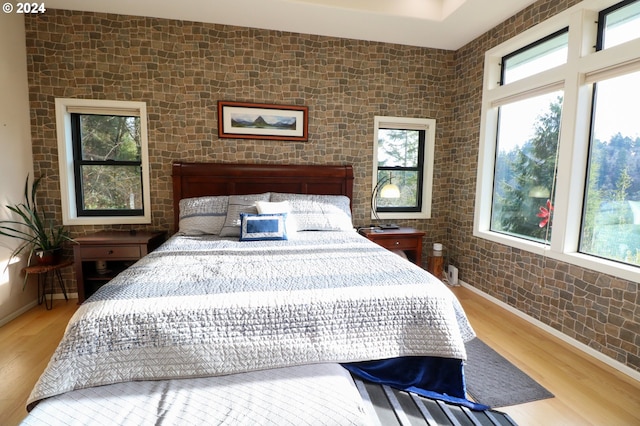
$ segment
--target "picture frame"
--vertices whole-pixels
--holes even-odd
[[[242,102],[226,101],[218,101],[218,137],[223,138],[258,139],[293,141],[308,141],[308,106],[296,106]]]

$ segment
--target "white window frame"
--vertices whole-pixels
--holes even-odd
[[[142,102],[56,98],[55,102],[57,134],[63,225],[101,225],[124,224],[146,224],[151,223],[151,210],[149,176],[149,169],[146,104]],[[136,115],[140,116],[141,138],[141,159],[143,204],[144,216],[77,216],[76,193],[74,175],[72,130],[71,123],[71,113],[113,115]]]
[[[635,281],[640,281],[640,268],[580,253],[578,249],[589,147],[589,130],[591,119],[592,86],[594,82],[640,69],[640,38],[620,45],[595,52],[598,12],[616,4],[621,0],[586,0],[486,52],[481,116],[475,212],[473,232],[474,236],[552,258],[575,265]],[[558,166],[552,237],[548,245],[498,233],[490,230],[496,143],[496,134],[499,106],[515,101],[558,90],[564,89],[559,147]],[[569,26],[568,57],[565,64],[500,87],[500,63],[503,56]]]
[[[378,133],[380,128],[407,130],[425,130],[424,154],[423,171],[422,202],[421,211],[417,212],[378,212],[379,219],[431,219],[432,189],[435,146],[436,123],[436,119],[396,117],[380,116],[374,116],[373,160],[372,188],[375,188],[377,184],[378,168]],[[376,219],[372,211],[371,213],[371,219]]]

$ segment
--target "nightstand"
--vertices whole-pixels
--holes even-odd
[[[156,248],[165,241],[166,233],[162,232],[139,231],[135,232],[123,231],[101,231],[96,233],[76,238],[76,243],[73,247],[74,251],[74,263],[78,292],[78,303],[82,303],[101,286],[109,281],[119,273]],[[106,262],[106,269],[99,271],[97,265],[97,261]]]
[[[359,230],[359,233],[368,239],[389,250],[403,250],[407,255],[408,259],[419,266],[421,266],[422,252],[422,240],[426,233],[412,228],[404,228],[384,230],[364,228]]]

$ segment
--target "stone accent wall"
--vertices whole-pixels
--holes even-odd
[[[483,76],[484,52],[579,2],[575,0],[568,1],[544,0],[534,4],[456,52],[456,91],[453,97],[455,128],[450,147],[451,157],[445,157],[445,163],[451,160],[450,191],[453,196],[448,225],[450,233],[449,244],[457,248],[456,261],[460,270],[460,279],[548,325],[635,370],[640,371],[640,296],[637,283],[624,280],[495,243],[473,237],[473,227]]]
[[[637,284],[472,237],[484,58],[485,51],[578,2],[574,0],[541,0],[456,52],[354,40],[161,19],[53,10],[43,15],[26,16],[33,149],[36,174],[58,175],[54,98],[63,97],[146,101],[149,115],[149,150],[151,166],[152,228],[172,231],[172,216],[170,168],[173,161],[352,164],[355,172],[354,223],[368,225],[374,115],[433,118],[437,119],[433,219],[400,222],[426,231],[425,247],[438,240],[451,248],[462,280],[640,372],[640,298]],[[309,106],[309,143],[217,139],[217,100],[229,100],[302,105]],[[51,178],[46,184],[46,202],[60,215],[58,180]],[[100,227],[71,227],[74,235],[87,233]],[[72,276],[67,276],[67,285],[76,286]]]
[[[437,119],[433,220],[400,222],[426,231],[425,246],[446,236],[447,187],[439,171],[444,170],[442,160],[451,132],[451,93],[453,78],[453,52],[406,46],[183,21],[47,9],[47,14],[26,16],[26,27],[35,174],[53,177],[45,182],[46,201],[61,219],[58,171],[54,102],[56,97],[143,101],[147,103],[151,176],[152,223],[148,228],[173,231],[171,164],[175,160],[188,161],[319,164],[352,164],[354,168],[354,225],[369,225],[374,115],[380,115]],[[220,139],[217,135],[217,100],[225,100],[309,106],[309,142]],[[94,226],[72,226],[73,235],[85,234],[102,228]],[[75,287],[75,280],[68,279],[69,287]]]

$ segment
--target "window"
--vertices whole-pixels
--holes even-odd
[[[393,184],[398,188],[398,192],[386,197],[383,191],[376,191],[375,209],[380,218],[395,219],[429,218],[431,207],[431,187],[433,172],[433,161],[435,137],[435,120],[391,117],[378,117],[374,118],[374,162],[373,187],[381,189],[388,184]]]
[[[637,120],[637,100],[640,96],[640,0],[619,2],[603,0],[586,0],[486,53],[474,229],[476,236],[632,280],[640,280],[640,205],[640,127]]]
[[[501,84],[507,84],[536,74],[541,72],[566,63],[567,58],[568,36],[568,28],[565,28],[557,33],[537,41],[531,45],[505,56],[502,60],[502,73]]]
[[[63,224],[77,224],[150,223],[150,214],[146,119],[146,108],[145,103],[64,99],[56,99],[56,110],[58,126],[58,145],[61,159],[60,166],[63,209]]]
[[[625,42],[640,38],[640,3],[637,1],[625,1],[600,12],[598,22],[600,26],[598,36],[598,50],[607,49]]]
[[[640,97],[640,71],[611,78],[597,79],[593,85],[593,101],[586,197],[580,237],[580,252],[640,267],[640,124],[638,120],[637,101]],[[600,26],[598,50],[606,49],[640,37],[640,1],[622,3],[600,13],[599,22]]]
[[[551,236],[551,214],[554,203],[557,155],[563,91],[555,91],[548,94],[541,95],[504,105],[499,108],[499,117],[493,191],[491,230],[535,241],[549,243]]]

